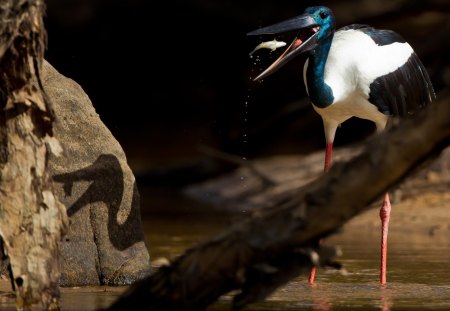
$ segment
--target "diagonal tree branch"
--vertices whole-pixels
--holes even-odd
[[[297,193],[289,200],[282,205],[258,211],[249,219],[236,224],[226,232],[189,250],[169,266],[161,268],[147,279],[129,290],[108,310],[201,310],[214,301],[221,295],[235,289],[242,290],[234,299],[234,309],[238,310],[247,304],[263,298],[277,287],[309,268],[313,264],[327,264],[334,253],[317,247],[317,241],[333,232],[354,216],[366,209],[369,204],[377,199],[386,191],[401,181],[427,160],[436,156],[450,141],[450,97],[448,92],[445,96],[416,115],[415,119],[405,119],[370,143],[362,154],[347,163],[336,163],[330,172]],[[311,247],[317,249],[317,253],[311,251]]]

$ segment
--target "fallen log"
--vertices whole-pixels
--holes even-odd
[[[249,219],[235,224],[227,231],[208,241],[190,249],[168,266],[161,268],[144,281],[131,288],[107,310],[202,310],[222,295],[232,290],[241,290],[234,298],[233,308],[237,310],[250,303],[265,297],[278,287],[304,271],[308,271],[312,264],[328,264],[334,253],[318,246],[318,241],[333,232],[354,216],[365,210],[367,206],[426,162],[439,154],[450,142],[450,97],[447,92],[436,102],[416,115],[414,119],[405,119],[369,143],[363,153],[348,162],[336,163],[329,173],[301,189],[288,200],[273,207],[256,210]]]

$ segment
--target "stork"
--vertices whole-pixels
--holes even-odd
[[[367,25],[355,24],[336,30],[334,15],[329,8],[322,6],[307,7],[303,14],[288,20],[250,32],[246,35],[265,35],[297,30],[298,34],[290,45],[275,62],[253,80],[260,80],[272,74],[296,56],[302,53],[310,54],[304,65],[303,74],[305,87],[314,109],[322,118],[324,128],[326,145],[324,171],[329,171],[331,164],[334,138],[338,126],[353,116],[374,122],[378,133],[382,131],[391,117],[399,117],[411,115],[416,111],[430,103],[435,97],[431,82],[423,65],[411,47],[400,35],[393,31],[373,28]],[[388,227],[391,209],[389,196],[387,192],[380,210],[381,228],[381,255],[380,284],[386,285],[386,271]],[[315,271],[313,267],[308,282],[314,284]]]

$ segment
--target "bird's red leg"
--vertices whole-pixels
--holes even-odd
[[[327,141],[326,145],[325,162],[324,167],[324,171],[327,172],[328,172],[331,166],[333,149],[333,142],[329,143]],[[308,281],[310,285],[314,284],[314,282],[316,271],[316,267],[312,267]]]
[[[333,144],[332,142],[330,143],[326,143],[326,149],[325,158],[324,171],[327,172],[328,172],[331,166],[332,158],[333,148]]]
[[[308,281],[309,284],[312,285],[314,284],[314,282],[316,271],[316,267],[312,267],[310,273],[310,275]]]
[[[381,262],[380,277],[380,281],[381,285],[386,285],[386,273],[387,251],[387,246],[388,228],[390,216],[391,206],[388,192],[386,193],[383,205],[380,210],[381,226]]]

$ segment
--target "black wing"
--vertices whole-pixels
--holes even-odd
[[[410,115],[419,109],[427,105],[435,99],[435,94],[430,80],[425,68],[416,54],[412,53],[406,63],[394,71],[378,78],[373,81],[370,86],[369,101],[375,105],[383,113],[387,115],[400,116]],[[353,24],[342,28],[339,30],[357,30],[362,32],[367,35],[379,46],[391,44],[397,42],[402,43],[406,42],[404,38],[394,31],[377,29],[363,24]]]
[[[369,101],[375,105],[383,113],[387,115],[400,116],[404,116],[411,115],[419,109],[424,107],[435,99],[435,94],[430,80],[425,68],[416,54],[412,53],[406,63],[394,71],[378,78],[373,81],[370,86]]]

